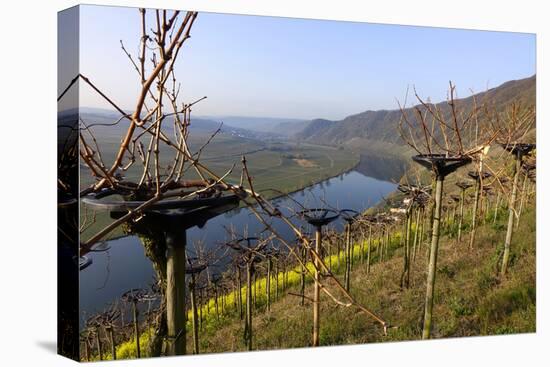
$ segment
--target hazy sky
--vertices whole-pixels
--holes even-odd
[[[449,79],[457,84],[459,96],[469,96],[470,89],[479,92],[509,80],[527,77],[536,73],[535,36],[530,34],[478,31],[267,17],[199,13],[189,38],[180,53],[176,68],[186,102],[205,95],[209,97],[194,109],[196,115],[227,115],[340,119],[348,115],[371,109],[393,109],[397,107],[396,99],[403,100],[408,85],[415,85],[420,94],[435,101],[444,100]],[[81,71],[124,108],[133,109],[139,87],[139,77],[120,48],[119,40],[123,40],[127,49],[135,57],[138,51],[140,32],[140,14],[136,8],[81,6],[80,50]],[[86,87],[81,88],[81,106],[108,107]],[[149,17],[149,27],[154,25]]]

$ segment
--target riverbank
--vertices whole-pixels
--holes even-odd
[[[343,151],[333,147],[318,146],[307,144],[302,149],[308,157],[317,163],[319,167],[304,168],[292,162],[292,156],[286,157],[281,152],[277,161],[271,155],[265,158],[266,150],[255,152],[263,156],[255,157],[247,157],[250,165],[249,169],[254,181],[255,190],[261,193],[267,199],[272,200],[296,193],[320,183],[353,171],[360,162],[360,155],[352,151]],[[81,206],[81,223],[90,223],[81,234],[81,241],[85,241],[92,237],[97,232],[113,222],[107,211],[92,211]],[[119,225],[104,240],[116,239],[126,235]],[[229,177],[234,182],[238,182],[238,177]],[[222,172],[227,167],[221,167],[217,171]],[[268,190],[273,188],[275,191]]]
[[[93,264],[80,273],[80,308],[89,315],[102,310],[105,305],[118,299],[126,290],[134,288],[147,288],[155,274],[151,261],[145,254],[141,239],[136,236],[128,236],[109,242],[109,251],[90,253]],[[340,209],[350,209],[361,211],[379,201],[383,197],[396,189],[394,184],[367,177],[354,171],[329,179],[304,190],[276,200],[274,204],[290,217],[297,226],[305,224],[292,214],[300,208],[296,201],[310,207],[327,205]],[[225,213],[210,220],[202,228],[194,227],[187,230],[187,247],[191,257],[198,246],[202,246],[206,251],[217,251],[228,239],[226,228],[231,228],[238,233],[261,233],[265,227],[251,213],[247,208],[240,208]],[[294,241],[295,235],[283,221],[273,220],[272,224],[277,232],[289,241]],[[212,271],[219,272],[223,271],[223,266],[230,256],[224,256]],[[332,226],[339,231],[343,225],[342,221],[335,221]]]

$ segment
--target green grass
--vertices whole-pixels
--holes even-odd
[[[535,252],[535,207],[529,204],[523,213],[513,241],[511,262],[508,274],[504,279],[497,278],[504,234],[501,227],[507,216],[500,216],[496,225],[489,223],[480,226],[474,249],[468,250],[467,235],[462,243],[444,236],[440,241],[433,321],[433,338],[438,338],[534,332],[536,323]],[[378,314],[392,326],[385,337],[380,326],[367,316],[356,309],[336,306],[326,295],[321,294],[321,345],[336,345],[421,339],[426,273],[427,245],[422,246],[411,269],[411,288],[400,289],[399,282],[403,264],[399,232],[395,232],[392,237],[388,260],[380,262],[373,250],[370,275],[366,271],[366,261],[361,263],[361,247],[357,242],[354,246],[354,266],[351,278],[351,292],[359,303]],[[299,306],[300,298],[287,293],[299,293],[300,278],[296,268],[288,270],[288,286],[276,301],[273,280],[271,312],[266,312],[265,299],[266,278],[259,278],[254,286],[258,288],[258,297],[253,319],[254,348],[263,350],[311,346],[311,305],[307,300],[305,307]],[[215,315],[213,298],[202,308],[205,319],[200,335],[201,353],[247,350],[243,336],[243,325],[233,304],[236,293],[229,293],[226,300],[226,307],[218,320]],[[116,347],[120,358],[134,358],[136,345],[130,341]],[[339,279],[343,279],[343,253],[338,268],[336,255],[332,256],[333,271]],[[191,314],[189,314],[187,349],[191,354]],[[306,297],[312,297],[312,280],[307,278]],[[142,351],[146,352],[147,332],[142,335]],[[246,288],[241,289],[244,300]],[[282,272],[279,276],[279,285],[283,276]],[[375,240],[374,249],[379,244]]]
[[[532,226],[534,222],[534,208],[530,207],[523,215],[513,246],[513,257],[508,276],[502,280],[497,278],[503,232],[490,224],[482,225],[479,230],[475,248],[468,251],[467,241],[460,243],[445,237],[441,240],[435,297],[433,337],[437,338],[531,332],[535,332],[535,236]],[[356,265],[351,280],[351,291],[361,304],[378,313],[394,327],[384,336],[380,327],[370,318],[356,310],[337,306],[323,295],[321,310],[321,345],[333,345],[393,341],[416,340],[421,338],[425,288],[426,246],[422,248],[411,270],[411,288],[401,290],[399,284],[402,262],[402,249],[394,249],[393,256],[387,261],[380,263],[374,259],[370,274],[366,273],[365,265],[358,262],[359,246],[355,246]],[[309,346],[311,342],[311,306],[299,307],[299,298],[287,295],[274,304],[269,314],[261,309],[255,314],[254,323],[255,336],[254,349],[277,349]],[[223,325],[203,332],[203,353],[245,349],[242,339],[242,327],[238,321],[226,320]],[[295,286],[287,292],[299,292]],[[311,297],[311,285],[306,294]],[[395,237],[394,244],[400,243]],[[339,278],[343,274],[337,271]]]

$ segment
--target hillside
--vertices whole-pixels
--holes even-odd
[[[440,244],[438,264],[433,338],[442,338],[536,332],[536,282],[535,205],[532,201],[526,208],[519,222],[512,259],[507,277],[503,279],[497,277],[507,212],[503,206],[493,223],[492,212],[479,228],[475,247],[469,250],[465,242],[456,243],[456,229],[451,226],[445,228]],[[323,294],[321,298],[321,346],[395,341],[418,340],[421,336],[428,246],[428,238],[421,242],[411,267],[411,286],[407,289],[400,289],[400,276],[403,265],[403,250],[399,233],[394,233],[387,254],[381,258],[377,242],[373,242],[372,264],[367,272],[367,246],[355,245],[353,267],[351,274],[351,292],[362,305],[378,313],[391,324],[386,337],[377,323],[356,309],[338,306]],[[285,278],[287,286],[276,293],[272,291],[272,303],[269,311],[265,310],[265,278],[257,279],[258,301],[254,308],[253,323],[254,337],[253,350],[292,348],[311,346],[311,310],[312,280],[306,277],[305,305],[300,306],[300,277],[294,268],[278,275],[280,285]],[[212,298],[202,309],[199,333],[200,354],[247,350],[243,334],[244,330],[235,301],[234,293],[230,293],[225,301],[220,301],[220,314],[215,313],[215,303]],[[118,359],[136,358],[133,338],[117,346]],[[343,267],[338,266],[334,256],[332,260],[334,274],[341,280],[343,276]],[[191,320],[188,322],[187,351],[192,354]],[[146,350],[149,334],[146,330],[141,337],[142,350]],[[463,229],[469,232],[469,216]],[[343,252],[339,259],[343,266]]]
[[[296,134],[297,139],[319,144],[336,145],[343,145],[363,151],[373,152],[382,150],[395,155],[401,153],[406,150],[397,131],[397,127],[402,114],[399,109],[389,110],[367,111],[349,116],[339,121],[333,121],[321,119],[312,120],[303,130]],[[466,98],[457,100],[457,105],[467,110],[471,109],[475,101],[489,101],[500,110],[514,100],[529,105],[535,105],[536,75],[531,77],[507,82],[499,86]],[[446,100],[437,104],[441,109],[444,115],[450,113]],[[412,115],[413,108],[407,108],[405,112]],[[395,144],[389,147],[388,144]]]
[[[494,225],[487,224],[480,228],[477,248],[468,250],[454,240],[445,237],[441,244],[438,268],[433,338],[438,338],[535,332],[535,306],[536,302],[535,273],[534,209],[530,208],[520,226],[517,237],[521,242],[516,244],[516,258],[510,270],[510,276],[501,282],[497,277],[498,251],[502,237],[501,229],[505,224],[505,212]],[[322,303],[321,345],[334,345],[413,340],[417,340],[422,332],[422,318],[425,289],[426,247],[422,247],[412,265],[411,288],[402,290],[399,286],[400,274],[403,265],[402,250],[397,248],[389,260],[372,265],[369,275],[359,260],[352,274],[351,291],[362,304],[379,312],[391,325],[387,336],[383,335],[381,328],[362,313],[337,306],[324,296]],[[288,293],[299,293],[297,286],[286,291],[286,295],[274,304],[270,312],[260,309],[254,319],[254,328],[256,332],[255,349],[273,349],[302,347],[311,345],[311,303],[307,301],[304,307],[299,307],[299,298]],[[216,327],[206,328],[201,343],[203,353],[245,350],[242,340],[242,325],[235,317],[227,316]],[[312,297],[311,283],[307,284],[306,296]]]

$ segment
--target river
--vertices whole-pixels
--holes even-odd
[[[80,316],[85,317],[102,310],[117,299],[128,289],[147,287],[153,282],[154,272],[151,261],[146,257],[138,236],[128,236],[109,241],[109,250],[104,252],[90,253],[93,261],[92,265],[80,272]],[[310,208],[330,206],[339,209],[350,209],[362,211],[378,203],[384,197],[396,189],[396,184],[387,180],[370,177],[356,170],[352,170],[301,190],[290,195],[291,198]],[[246,229],[251,236],[264,228],[251,211],[245,208],[238,208],[212,219],[202,228],[194,227],[187,231],[187,250],[193,256],[193,243],[200,240],[209,248],[221,245],[227,238],[225,227],[233,226],[239,234]],[[288,196],[273,200],[275,204],[286,214],[296,210],[297,206]],[[286,239],[292,239],[293,235],[286,225],[275,219],[272,224]],[[343,225],[341,221],[337,221],[330,224],[341,230]],[[295,217],[296,224],[300,220]]]

